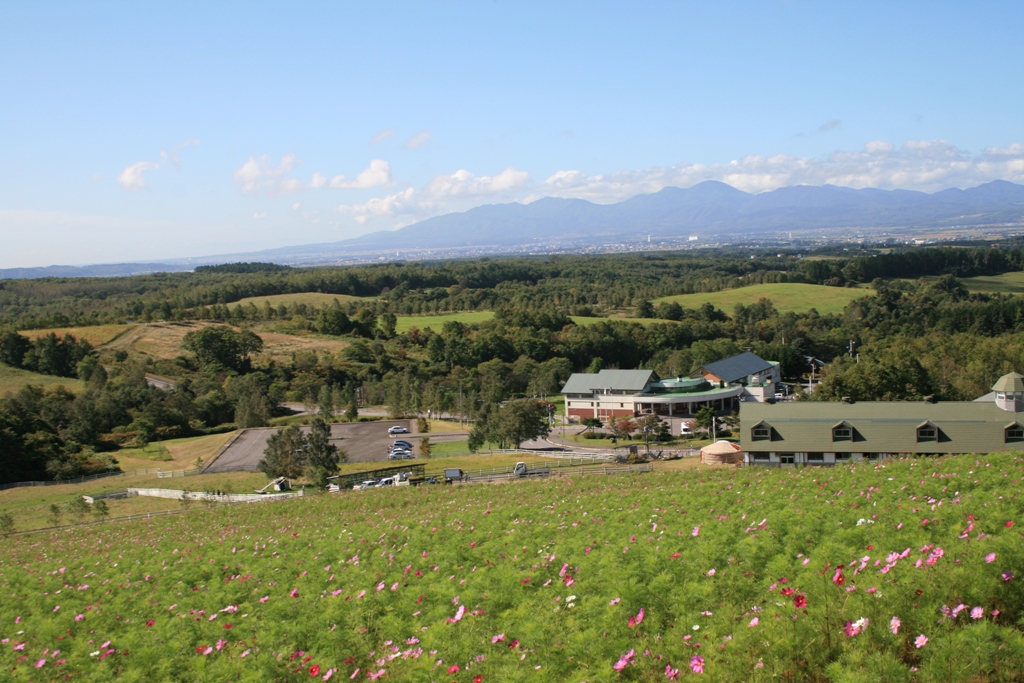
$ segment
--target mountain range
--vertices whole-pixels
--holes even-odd
[[[846,232],[855,229],[939,229],[1024,223],[1024,185],[998,180],[968,189],[948,189],[933,193],[903,190],[857,189],[834,186],[792,186],[754,195],[716,181],[707,181],[686,189],[672,187],[612,204],[597,204],[581,199],[543,198],[528,204],[515,203],[484,205],[463,212],[437,216],[397,230],[377,232],[342,241],[215,256],[166,260],[160,263],[107,264],[92,266],[0,269],[0,278],[99,276],[190,270],[197,265],[242,261],[265,261],[293,265],[305,265],[362,260],[412,250],[474,249],[479,253],[491,248],[497,251],[539,244],[599,244],[621,241],[635,242],[647,236],[662,239],[680,239],[696,234],[704,241],[730,242],[787,231]]]
[[[540,240],[594,238],[636,238],[647,234],[661,238],[684,237],[690,234],[713,235],[755,235],[786,230],[976,226],[1024,221],[1024,186],[1000,180],[965,190],[949,189],[931,194],[904,190],[855,189],[833,186],[791,186],[759,194],[750,194],[716,181],[707,181],[686,189],[667,187],[653,194],[639,195],[619,203],[602,205],[579,199],[543,198],[527,205],[515,203],[482,206],[463,212],[434,217],[396,231],[378,232],[336,244],[354,249],[379,248],[432,248],[523,244]]]

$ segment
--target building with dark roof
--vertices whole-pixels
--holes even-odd
[[[761,401],[773,397],[778,376],[778,365],[764,360],[749,352],[704,366],[693,377],[662,379],[652,370],[602,370],[597,373],[573,373],[561,391],[566,401],[566,414],[571,417],[582,418],[595,417],[601,419],[655,414],[667,417],[689,417],[708,405],[722,414],[735,410],[741,400]]]
[[[902,454],[986,453],[1024,448],[1024,376],[1013,373],[998,379],[991,394],[969,402],[804,402],[800,401],[775,404],[745,403],[740,408],[741,442],[747,464],[782,465],[828,465],[849,461],[872,460]]]

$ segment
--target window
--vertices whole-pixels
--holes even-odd
[[[751,427],[751,436],[752,440],[771,440],[771,426],[765,422],[761,422]]]
[[[852,437],[852,429],[844,426],[845,427],[833,427],[833,441],[846,440],[850,440]]]
[[[756,452],[752,454],[754,460],[762,461],[766,461],[770,459],[770,454],[762,452]]]
[[[1007,443],[1019,442],[1024,441],[1024,427],[1016,423],[1006,427],[1004,432],[1005,436],[1004,441]]]
[[[795,454],[789,453],[787,454],[780,454],[779,459],[782,464],[793,464],[795,460]]]
[[[880,453],[866,453],[862,455],[865,460],[872,461],[878,460],[880,457]],[[934,432],[934,427],[933,430]]]
[[[923,425],[917,428],[917,442],[928,441],[933,441],[937,440],[938,434],[937,428],[931,425]]]
[[[807,453],[807,462],[815,462],[820,463],[824,462],[824,453]]]
[[[846,461],[850,460],[851,454],[849,453],[835,453],[835,461]]]

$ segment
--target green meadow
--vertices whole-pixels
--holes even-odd
[[[430,315],[408,316],[398,316],[396,329],[399,334],[407,333],[412,326],[422,330],[429,328],[439,333],[445,323],[451,321],[457,321],[468,325],[487,321],[494,317],[494,313],[490,311],[468,311]]]
[[[664,302],[676,302],[685,308],[697,308],[707,302],[730,314],[737,304],[751,305],[763,298],[770,299],[780,313],[793,312],[798,313],[805,312],[813,308],[821,314],[840,313],[852,300],[873,294],[870,290],[854,288],[843,288],[797,283],[775,283],[756,285],[718,292],[680,295],[665,297],[654,300],[655,303]]]

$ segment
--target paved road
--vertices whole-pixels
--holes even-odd
[[[390,420],[374,422],[331,424],[331,442],[347,452],[348,462],[387,462],[387,447],[397,438],[405,439],[414,445],[414,450],[418,447],[420,436],[415,434],[405,434],[395,437],[388,436],[388,430],[391,426],[400,425],[410,429],[415,429],[415,421],[405,420]],[[258,463],[262,459],[268,438],[276,432],[276,428],[247,429],[204,471],[212,472],[235,471],[239,470],[256,471]],[[429,435],[433,443],[466,439],[466,433],[440,433]],[[308,433],[309,427],[302,427]]]

